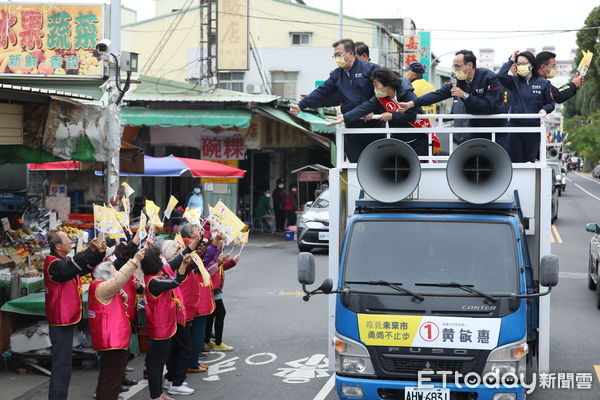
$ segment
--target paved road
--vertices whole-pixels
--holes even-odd
[[[225,342],[236,347],[231,353],[212,353],[207,361],[210,366],[208,374],[188,375],[188,383],[198,391],[190,399],[223,399],[234,400],[263,399],[334,400],[336,396],[332,390],[325,356],[327,352],[326,301],[325,296],[315,296],[306,304],[301,298],[296,278],[296,262],[297,250],[294,243],[265,236],[254,237],[249,248],[244,251],[242,264],[227,274],[225,290],[225,302],[227,310]],[[586,275],[590,234],[584,231],[586,222],[600,222],[600,181],[570,172],[567,190],[560,199],[559,217],[555,225],[552,250],[561,259],[561,277],[559,285],[552,293],[551,371],[555,373],[568,372],[593,372],[593,366],[600,362],[600,311],[595,308],[595,293],[587,289]],[[83,371],[76,369],[71,387],[71,399],[92,399],[97,369]],[[538,400],[598,399],[598,381],[594,373],[594,391],[568,390],[537,391],[531,398]],[[37,387],[17,398],[39,400],[47,398],[47,379],[40,376]],[[327,275],[327,254],[322,252],[315,255],[317,266],[317,283]],[[148,399],[148,392],[144,382],[125,395],[134,400]],[[26,381],[16,376],[0,376],[0,382],[18,386]],[[133,377],[140,378],[144,357],[138,357],[129,364],[137,369]],[[29,378],[27,385],[34,386]]]

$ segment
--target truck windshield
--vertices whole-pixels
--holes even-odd
[[[515,239],[511,226],[505,223],[485,222],[424,221],[398,220],[367,220],[354,223],[348,242],[343,275],[345,281],[378,281],[401,282],[403,287],[418,293],[431,292],[438,293],[461,292],[459,288],[445,287],[431,287],[415,286],[415,283],[432,283],[457,282],[487,293],[516,293],[518,280],[517,260]]]

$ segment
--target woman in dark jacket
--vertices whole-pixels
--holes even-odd
[[[511,55],[509,61],[504,64],[498,73],[499,80],[509,92],[509,113],[514,114],[520,113],[539,114],[545,115],[553,111],[555,107],[555,103],[551,93],[552,86],[548,80],[538,75],[535,57],[531,52],[526,51],[521,53],[517,51]],[[540,133],[517,133],[510,135],[509,153],[513,162],[535,162],[539,152],[540,142]],[[511,119],[509,121],[510,126],[519,127],[534,127],[539,126],[539,119]],[[516,62],[516,76],[508,74]]]
[[[375,91],[375,96],[363,103],[328,125],[338,124],[345,121],[350,122],[358,121],[362,118],[369,120],[373,113],[381,114],[381,120],[388,122],[390,127],[396,127],[401,128],[412,127],[409,122],[414,122],[418,114],[424,114],[420,108],[412,108],[403,113],[397,112],[389,112],[383,104],[381,99],[394,100],[397,102],[408,102],[414,100],[416,96],[410,83],[407,79],[403,78],[396,72],[386,68],[377,68],[371,75]],[[426,134],[422,133],[407,133],[403,134],[395,134],[391,136],[403,141],[411,146],[418,155],[428,155],[428,138]]]

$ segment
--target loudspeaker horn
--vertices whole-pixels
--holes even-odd
[[[475,204],[487,204],[496,200],[506,192],[512,180],[512,164],[508,153],[498,144],[486,139],[472,139],[461,144],[451,155],[447,163],[446,176],[450,188],[455,195],[464,201]]]
[[[402,200],[414,192],[420,181],[421,171],[420,162],[416,153],[410,146],[400,140],[387,138],[377,140],[371,143],[362,151],[357,164],[357,177],[361,187],[370,197],[381,202],[390,203]]]
[[[555,147],[551,147],[547,149],[547,159],[555,160],[558,159],[559,155],[559,150]]]

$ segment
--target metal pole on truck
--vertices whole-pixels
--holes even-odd
[[[343,0],[340,0],[339,22],[339,38],[340,40],[343,39],[343,20],[344,22],[343,13]]]

